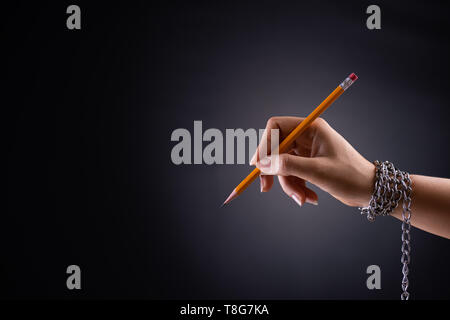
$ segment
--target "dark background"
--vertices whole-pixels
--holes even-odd
[[[352,71],[361,79],[324,114],[325,119],[368,159],[390,160],[407,172],[450,178],[448,79],[450,50],[448,35],[450,5],[444,2],[376,1],[382,12],[382,30],[370,31],[366,27],[368,1],[206,1],[76,2],[82,9],[82,31],[69,31],[66,27],[66,9],[72,2],[39,2],[2,5],[2,78],[1,103],[6,152],[6,209],[1,212],[0,294],[2,298],[302,299],[400,299],[400,221],[393,218],[380,218],[372,225],[353,208],[347,207],[318,189],[320,205],[299,207],[282,193],[277,183],[273,191],[262,196],[256,183],[228,208],[219,208],[225,197],[249,171],[248,165],[173,165],[170,159],[172,130],[183,127],[193,132],[193,120],[202,120],[204,128],[263,128],[268,117],[275,115],[306,115]],[[450,241],[416,229],[412,233],[411,293],[413,299],[450,298]],[[66,290],[66,268],[73,263],[82,268],[82,291]],[[366,268],[373,263],[382,267],[382,290],[368,291]]]

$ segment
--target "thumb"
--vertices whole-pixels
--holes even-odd
[[[284,153],[279,155],[274,155],[266,157],[257,162],[256,165],[261,171],[263,175],[293,176],[295,176],[307,180],[312,176],[317,169],[318,165],[318,159],[288,154]]]

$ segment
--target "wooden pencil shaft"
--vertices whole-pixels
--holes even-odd
[[[345,90],[340,86],[338,86],[320,105],[316,107],[312,113],[306,118],[284,139],[279,146],[279,153],[285,152],[292,143],[311,125],[313,121],[319,117]],[[239,194],[243,192],[260,174],[262,172],[256,167],[234,190]]]

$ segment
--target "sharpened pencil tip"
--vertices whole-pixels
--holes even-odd
[[[224,202],[221,207],[222,207],[229,203],[230,202],[238,196],[238,194],[234,189],[233,191],[229,196]]]

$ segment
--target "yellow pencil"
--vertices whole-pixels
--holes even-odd
[[[312,122],[324,112],[339,96],[355,82],[358,78],[353,72],[318,106],[316,108],[309,116],[305,119],[283,140],[279,146],[279,153],[285,152],[290,145],[310,126]],[[233,191],[225,201],[223,205],[227,204],[241,194],[261,173],[259,169],[255,168]]]

